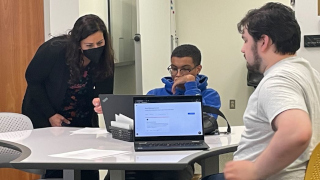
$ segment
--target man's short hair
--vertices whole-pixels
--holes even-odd
[[[263,35],[267,35],[272,41],[276,48],[276,53],[283,54],[295,54],[300,47],[301,35],[300,27],[295,17],[294,12],[291,8],[284,5],[280,3],[274,3],[270,2],[258,9],[254,9],[249,11],[245,17],[237,24],[238,30],[241,33],[243,33],[244,29],[247,29],[249,33],[253,38],[256,43]]]
[[[180,57],[178,58],[187,57],[191,57],[195,66],[200,65],[201,63],[201,53],[199,49],[196,46],[188,44],[184,44],[179,46],[174,49],[171,55],[171,59],[173,57]]]

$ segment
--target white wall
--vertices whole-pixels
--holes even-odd
[[[77,0],[67,0],[69,1],[61,0],[44,0],[44,5],[45,5],[44,9],[46,10],[49,8],[49,13],[50,14],[45,16],[45,24],[47,32],[45,32],[45,40],[47,40],[50,38],[49,33],[53,36],[57,36],[68,33],[68,31],[72,29],[74,22],[78,19],[79,15],[79,1]],[[76,7],[74,8],[69,8],[71,7]]]
[[[46,42],[49,38],[50,40],[50,30],[51,32],[50,25],[50,0],[45,0],[43,1],[44,9],[44,34],[45,40]]]
[[[78,0],[79,2],[79,17],[84,15],[87,14],[94,14],[98,16],[105,22],[106,26],[108,26],[108,15],[107,11],[108,7],[107,0]]]
[[[63,0],[44,0],[44,8],[45,30],[45,40],[51,39],[51,36],[57,36],[68,33],[72,28],[74,24],[79,17],[83,15],[92,13],[97,15],[108,25],[107,2],[106,0],[67,0],[69,1]]]
[[[176,15],[177,31],[179,40],[178,45],[188,43],[196,45],[202,53],[202,61],[203,69],[201,73],[209,76],[208,86],[218,91],[221,97],[221,101],[222,105],[221,109],[232,125],[243,125],[242,121],[243,113],[247,104],[247,101],[254,89],[246,85],[246,74],[247,76],[246,62],[240,50],[243,43],[241,36],[237,30],[237,24],[245,15],[249,9],[257,8],[265,4],[267,0],[253,0],[230,1],[206,0],[197,1],[195,0],[176,0]],[[236,109],[229,109],[229,102],[230,98],[236,100]],[[289,6],[290,0],[279,0],[279,1]],[[221,125],[226,124],[220,119],[218,120]]]
[[[67,0],[69,1],[63,0],[44,0],[44,12],[45,36],[45,40],[51,39],[51,36],[57,36],[68,33],[72,29],[74,24],[79,17],[83,15],[92,13],[97,15],[108,25],[107,2],[106,0]]]
[[[319,61],[320,57],[320,47],[305,48],[303,44],[304,44],[304,38],[303,40],[304,35],[320,35],[320,16],[318,16],[318,0],[304,0],[302,1],[296,0],[295,9],[295,14],[298,21],[299,22],[302,34],[302,40],[300,49],[298,52],[298,56],[302,56],[310,62],[314,68],[320,71],[320,65]]]
[[[164,76],[169,75],[166,69],[170,64],[170,53],[171,55],[170,46],[170,0],[139,0],[139,16],[138,18],[141,37],[141,51],[142,65],[141,69],[142,77],[142,93],[146,94],[148,91],[157,87],[164,87],[160,79]]]

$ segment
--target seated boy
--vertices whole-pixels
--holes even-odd
[[[162,82],[166,85],[162,88],[157,88],[149,91],[146,95],[198,95],[202,94],[203,100],[203,105],[208,106],[214,107],[219,109],[221,105],[219,93],[211,88],[207,88],[208,82],[207,84],[208,77],[204,75],[199,75],[202,68],[201,63],[201,52],[197,47],[193,45],[186,44],[176,47],[172,53],[171,58],[171,65],[167,68],[171,76],[162,78]],[[217,118],[217,115],[212,115],[216,118]]]
[[[173,95],[202,95],[203,99],[203,105],[208,106],[214,107],[219,109],[221,105],[219,93],[211,88],[207,88],[207,82],[208,78],[204,75],[199,75],[202,68],[201,63],[201,52],[197,47],[193,45],[186,44],[176,47],[172,53],[171,58],[171,65],[167,68],[171,76],[162,78],[162,82],[166,85],[162,88],[157,88],[149,91],[146,95],[162,95],[166,96]],[[194,170],[192,166],[189,166],[183,170],[179,171],[126,171],[126,179],[132,178],[142,180],[154,180],[152,179],[161,180],[191,180],[193,176],[193,172]],[[94,108],[97,113],[102,113],[99,97],[93,100]],[[214,114],[212,115],[215,119],[218,116]]]

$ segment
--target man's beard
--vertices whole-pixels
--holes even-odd
[[[260,56],[258,54],[257,47],[257,43],[255,43],[251,48],[253,55],[254,61],[253,65],[249,65],[247,61],[247,68],[248,70],[253,72],[257,72],[261,73],[260,70],[260,68],[262,60]]]

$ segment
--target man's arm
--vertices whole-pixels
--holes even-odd
[[[234,161],[227,163],[225,169],[224,173],[227,180],[232,179],[264,179],[270,176],[275,174],[283,169],[289,165],[301,155],[305,151],[309,144],[312,134],[311,120],[310,120],[309,116],[305,111],[297,109],[291,109],[285,111],[281,113],[273,120],[272,124],[274,128],[275,133],[268,146],[267,147],[256,160],[255,162],[243,161]]]
[[[273,127],[275,127],[275,134],[268,146],[262,154],[256,159],[255,165],[257,168],[257,172],[260,177],[264,178],[276,173],[289,165],[301,155],[305,151],[309,144],[312,134],[311,120],[310,120],[309,116],[305,111],[296,109],[291,109],[283,112],[276,117],[273,122]]]

